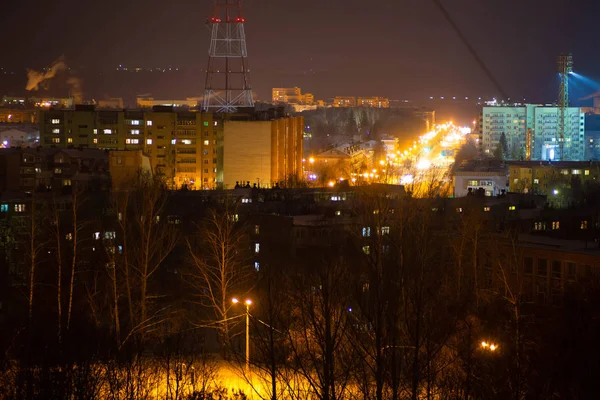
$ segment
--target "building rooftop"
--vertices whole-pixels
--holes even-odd
[[[483,159],[481,160],[466,160],[462,161],[455,171],[455,174],[477,172],[488,172],[501,174],[504,173],[508,173],[506,163],[500,160],[490,159]]]
[[[600,168],[600,162],[594,161],[505,161],[511,167],[527,167],[544,166],[560,168],[581,168],[587,166],[596,168]]]

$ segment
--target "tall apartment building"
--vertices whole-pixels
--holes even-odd
[[[361,107],[384,108],[390,108],[390,102],[388,98],[378,97],[358,97],[356,101],[357,106]]]
[[[504,133],[508,144],[508,158],[517,160],[526,158],[526,152],[529,146],[531,160],[562,160],[579,161],[585,159],[584,128],[585,124],[584,115],[579,107],[567,107],[565,120],[564,155],[560,155],[561,145],[558,129],[559,107],[526,104],[513,106],[493,106],[483,107],[479,122],[481,151],[486,154],[493,154],[499,144],[502,133]]]
[[[272,88],[272,99],[273,103],[297,104],[304,105],[312,105],[314,102],[314,95],[310,93],[303,94],[300,88],[296,87],[291,88]]]
[[[212,189],[219,187],[233,188],[236,181],[242,180],[254,182],[267,186],[283,181],[290,175],[301,176],[303,147],[303,118],[266,113],[262,115],[244,114],[227,115],[190,111],[176,111],[171,107],[154,107],[150,110],[96,110],[91,106],[79,106],[71,111],[66,109],[43,111],[40,117],[40,144],[45,147],[96,148],[110,150],[140,150],[149,157],[152,171],[155,175],[164,177],[173,188]]]
[[[77,106],[77,109],[41,111],[40,120],[40,145],[49,147],[97,148],[112,150],[141,150],[150,157],[152,170],[156,175],[163,175],[175,188],[185,185],[199,189],[212,189],[216,187],[216,150],[217,132],[222,129],[222,120],[213,118],[213,114],[186,111],[182,112],[173,111],[172,107],[155,107],[151,110],[97,110],[89,106]]]

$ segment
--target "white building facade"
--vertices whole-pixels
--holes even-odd
[[[584,139],[585,119],[581,109],[576,107],[568,107],[565,111],[565,131],[563,149],[565,155],[561,155],[561,139],[559,135],[559,123],[560,108],[553,106],[526,104],[525,105],[507,106],[500,105],[483,107],[480,121],[481,139],[481,148],[483,153],[492,155],[498,146],[503,132],[508,144],[508,159],[516,160],[525,159],[528,135],[530,137],[531,153],[531,160],[558,161],[585,161],[585,143]]]

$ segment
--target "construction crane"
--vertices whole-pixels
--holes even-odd
[[[563,161],[566,159],[564,151],[565,133],[565,128],[566,108],[568,107],[569,103],[568,77],[573,71],[573,58],[571,54],[562,54],[557,57],[557,65],[560,81],[558,100],[558,130],[557,128],[559,147],[560,151],[559,156],[559,160]]]

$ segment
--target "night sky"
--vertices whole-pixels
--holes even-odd
[[[252,84],[262,99],[268,97],[272,86],[299,86],[321,98],[343,95],[381,95],[396,99],[436,96],[463,96],[496,95],[497,91],[431,0],[245,0],[245,12]],[[46,66],[63,53],[70,66],[112,70],[119,64],[149,68],[170,66],[194,70],[205,69],[209,35],[203,21],[211,14],[212,0],[110,0],[100,1],[62,0],[55,2],[36,0],[25,0],[5,3],[0,19],[0,32],[3,38],[3,67],[17,69]],[[507,93],[514,98],[528,97],[540,101],[554,101],[556,83],[555,56],[564,50],[574,53],[576,70],[585,76],[600,77],[600,54],[597,47],[600,13],[600,0],[445,0],[444,4]],[[199,71],[198,82],[203,85],[204,75]]]

